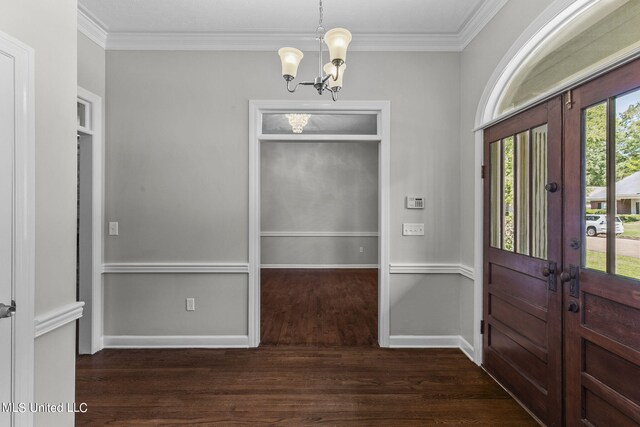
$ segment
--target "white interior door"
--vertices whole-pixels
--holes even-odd
[[[0,302],[9,305],[14,298],[13,281],[14,272],[13,268],[14,228],[14,153],[15,127],[14,58],[6,56],[0,52]],[[0,401],[5,403],[13,401],[13,353],[14,341],[13,337],[14,323],[13,317],[0,318]],[[5,426],[11,425],[11,412],[4,409],[0,414],[0,425]]]

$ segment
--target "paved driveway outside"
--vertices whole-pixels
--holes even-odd
[[[640,258],[640,240],[617,238],[616,241],[616,254],[619,255]],[[606,252],[606,235],[595,237],[586,237],[587,241],[587,249],[599,252]]]

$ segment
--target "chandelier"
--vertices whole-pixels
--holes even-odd
[[[287,114],[285,115],[289,122],[292,128],[293,133],[302,133],[304,128],[307,124],[309,119],[312,116],[309,114]]]
[[[352,37],[350,32],[343,28],[335,28],[325,32],[323,25],[323,9],[322,0],[319,0],[319,24],[316,30],[317,39],[319,42],[319,71],[318,76],[312,81],[303,81],[291,88],[291,83],[296,76],[298,67],[304,55],[301,50],[291,47],[283,47],[278,51],[282,64],[282,74],[287,83],[287,90],[292,93],[300,86],[313,86],[321,96],[325,90],[331,93],[333,101],[337,101],[337,95],[342,86],[342,81],[345,69],[346,51]],[[330,62],[323,65],[323,43],[326,43],[329,50]]]

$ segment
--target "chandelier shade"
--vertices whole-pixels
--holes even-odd
[[[289,47],[284,47],[279,49],[278,53],[280,56],[282,64],[282,76],[290,76],[294,78],[296,77],[298,67],[304,55],[300,50],[295,48]]]
[[[342,82],[344,74],[346,68],[346,64],[342,64],[338,73],[338,68],[332,63],[326,63],[323,68],[325,73],[331,76],[328,80],[329,87],[333,89],[338,87],[338,91],[342,86]]]
[[[347,48],[352,38],[351,33],[347,30],[343,28],[335,28],[326,32],[324,38],[329,50],[331,62],[335,64],[335,61],[339,61],[339,64],[346,62],[346,58]]]

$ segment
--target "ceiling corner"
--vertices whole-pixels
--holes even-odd
[[[78,8],[77,22],[78,30],[79,31],[90,39],[104,49],[106,49],[107,43],[108,33],[105,26],[91,14],[79,5]]]
[[[465,23],[461,28],[458,33],[460,41],[461,51],[465,48],[491,20],[509,0],[488,0],[482,4],[476,11]]]

